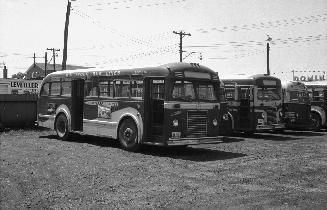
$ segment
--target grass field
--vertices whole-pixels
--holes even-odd
[[[327,209],[327,132],[302,132],[288,131],[282,134],[255,134],[250,136],[240,135],[233,137],[229,143],[225,143],[213,145],[201,145],[184,148],[165,148],[145,146],[139,153],[133,153],[121,150],[118,143],[109,139],[75,135],[68,141],[57,140],[53,131],[43,129],[25,129],[21,130],[6,130],[0,134],[0,151],[1,165],[0,176],[1,188],[0,195],[1,209],[162,209]]]

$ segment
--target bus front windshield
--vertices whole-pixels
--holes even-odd
[[[257,96],[258,100],[267,101],[280,100],[281,98],[279,90],[276,88],[259,88],[257,94]]]
[[[216,101],[217,99],[218,98],[213,84],[208,82],[208,83],[204,82],[194,81],[180,80],[176,80],[174,83],[172,94],[172,98],[176,100],[189,101]]]
[[[309,96],[308,92],[302,91],[291,91],[290,94],[290,100],[294,102],[298,102],[305,103],[309,102]]]

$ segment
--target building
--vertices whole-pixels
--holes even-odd
[[[43,63],[33,63],[27,70],[25,73],[25,79],[41,79],[45,77],[45,75],[49,74],[55,71],[61,71],[62,69],[62,65],[60,64],[56,64],[55,66],[52,64],[47,64],[47,68],[45,71],[45,64]],[[89,67],[70,65],[66,65],[66,69],[68,70],[83,69],[93,68],[94,67]]]

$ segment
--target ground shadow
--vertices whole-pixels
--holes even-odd
[[[175,159],[189,160],[199,162],[203,162],[220,160],[224,160],[243,157],[248,155],[245,155],[247,154],[228,152],[211,149],[205,148],[194,148],[190,146],[186,147],[167,147],[149,146],[145,145],[147,146],[143,146],[139,152],[143,154],[150,155],[154,156],[167,157]]]
[[[276,133],[279,134],[286,135],[301,136],[307,137],[314,136],[312,137],[317,136],[321,136],[325,135],[325,134],[317,132],[311,131],[301,131],[291,130],[287,130],[281,133]],[[268,133],[272,134],[276,134],[275,132],[271,131],[271,132]]]
[[[302,138],[288,136],[278,135],[275,134],[277,133],[271,134],[273,133],[256,133],[252,134],[240,133],[235,133],[234,136],[246,138],[260,139],[265,140],[277,141],[281,141],[298,140]],[[278,134],[280,134],[279,132]]]
[[[202,162],[208,161],[223,160],[237,158],[246,156],[246,154],[221,151],[212,149],[202,148],[192,148],[191,146],[185,147],[163,147],[146,145],[142,145],[138,153],[155,156],[168,157],[178,159],[188,160]],[[86,135],[72,134],[70,138],[64,141],[70,142],[85,143],[102,147],[121,148],[119,142],[115,140],[106,138]],[[47,135],[43,136],[39,136],[39,138],[53,139],[59,140],[56,135]],[[230,138],[231,141],[240,141],[240,138]]]
[[[227,143],[238,142],[244,141],[244,138],[241,138],[229,136],[225,136],[223,139],[223,143]]]
[[[1,131],[5,132],[14,131],[42,131],[49,130],[48,128],[40,127],[33,125],[25,125],[27,126],[23,125],[24,126],[17,125],[19,126],[9,126],[3,127],[2,126]]]
[[[69,138],[70,139],[64,140],[68,142],[84,143],[91,144],[96,146],[105,147],[119,148],[120,146],[118,142],[118,141],[108,138],[93,136],[87,135],[71,134]],[[48,135],[44,136],[39,136],[39,138],[55,139],[60,141],[56,135]]]

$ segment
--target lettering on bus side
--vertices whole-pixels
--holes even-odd
[[[100,101],[85,101],[85,104],[90,105],[99,105],[105,107],[109,107],[107,108],[112,107],[118,107],[119,103],[117,102]]]
[[[101,71],[85,72],[79,72],[67,73],[66,72],[65,77],[85,77],[89,76],[87,77],[98,76],[119,76],[121,72],[119,71],[121,70],[112,70],[110,71]]]

